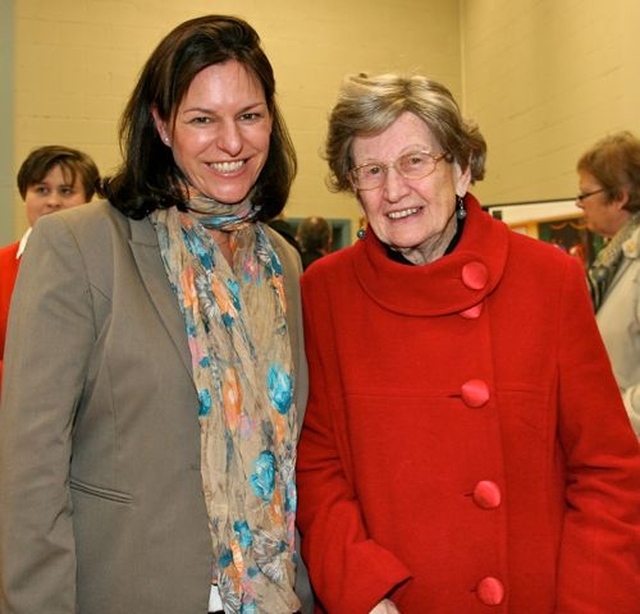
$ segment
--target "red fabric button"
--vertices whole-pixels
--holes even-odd
[[[485,480],[478,482],[473,492],[473,500],[481,508],[489,510],[499,507],[501,503],[501,492],[499,487],[495,482],[488,480]]]
[[[477,589],[477,595],[479,599],[483,604],[491,606],[500,605],[504,599],[505,591],[504,586],[501,581],[494,577],[484,577],[478,584]]]
[[[485,287],[488,281],[488,271],[486,266],[479,262],[469,262],[462,267],[462,282],[467,287],[474,290],[479,290]]]
[[[460,312],[460,314],[463,318],[470,319],[474,319],[479,318],[481,314],[483,309],[483,303],[479,303],[471,307]]]
[[[464,403],[471,407],[477,408],[486,404],[490,398],[490,394],[488,386],[483,380],[477,379],[472,379],[464,383],[461,388],[461,395]]]

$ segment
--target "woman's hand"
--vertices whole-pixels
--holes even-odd
[[[387,599],[383,599],[371,610],[369,614],[400,614],[399,610],[393,602]]]

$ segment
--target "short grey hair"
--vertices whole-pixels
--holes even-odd
[[[442,84],[420,75],[406,76],[391,74],[375,76],[360,74],[347,77],[342,85],[337,102],[330,115],[327,139],[325,145],[325,157],[330,167],[329,187],[333,192],[348,191],[353,189],[349,180],[349,171],[355,165],[351,156],[354,137],[379,134],[388,128],[405,112],[413,113],[425,122],[446,153],[448,162],[456,161],[464,172],[470,166],[472,183],[485,177],[486,143],[475,123],[464,120],[457,104],[449,90]]]

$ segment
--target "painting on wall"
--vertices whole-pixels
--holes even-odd
[[[587,229],[584,223],[581,212],[575,205],[575,200],[570,199],[547,201],[515,203],[500,205],[489,205],[484,208],[494,217],[502,220],[514,230],[535,238],[545,241],[555,246],[580,260],[586,269],[592,263],[597,253],[602,246],[602,239]]]

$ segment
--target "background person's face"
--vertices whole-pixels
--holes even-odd
[[[625,223],[631,214],[628,210],[622,208],[628,199],[626,192],[622,189],[622,197],[610,201],[605,191],[600,191],[602,187],[594,176],[583,170],[578,170],[580,194],[589,194],[582,199],[577,200],[576,204],[583,212],[585,223],[589,230],[607,238],[613,237],[616,233]]]
[[[26,214],[31,227],[42,216],[59,210],[74,207],[86,203],[87,199],[80,177],[76,175],[75,181],[71,184],[69,173],[64,173],[61,166],[55,165],[39,183],[29,185],[25,196]]]
[[[241,63],[232,60],[224,63],[212,65],[199,72],[193,80],[184,98],[178,107],[172,127],[164,124],[155,117],[162,138],[164,131],[169,137],[175,162],[193,187],[203,194],[222,203],[233,204],[243,201],[256,182],[268,156],[272,122],[261,83]]]

